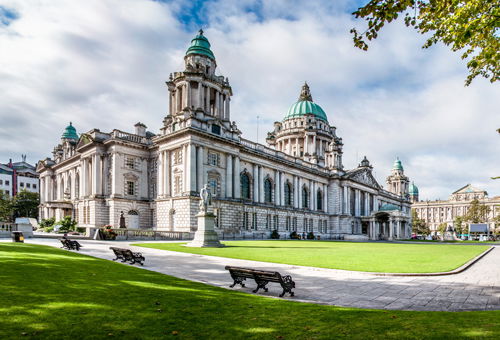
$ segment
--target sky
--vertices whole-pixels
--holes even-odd
[[[500,127],[500,86],[478,77],[468,88],[464,86],[467,71],[465,62],[443,45],[422,49],[426,37],[407,27],[400,20],[387,25],[366,52],[353,47],[350,28],[365,26],[350,14],[364,1],[335,0],[268,0],[158,1],[142,0],[0,0],[0,162],[19,161],[24,153],[31,164],[50,156],[70,120],[80,134],[95,128],[108,132],[117,129],[133,132],[135,123],[143,121],[153,133],[158,133],[168,109],[166,81],[171,72],[183,70],[183,57],[192,39],[202,27],[217,59],[217,74],[228,77],[233,90],[231,115],[246,139],[265,143],[266,132],[273,130],[273,122],[282,120],[288,109],[297,99],[304,80],[309,83],[314,101],[322,107],[344,143],[343,161],[346,169],[355,168],[366,154],[373,166],[375,177],[383,186],[397,156],[401,159],[407,176],[419,187],[420,199],[447,199],[451,193],[469,183],[488,191],[490,196],[500,195],[500,180],[491,180],[491,176],[500,176],[500,136],[495,130]]]

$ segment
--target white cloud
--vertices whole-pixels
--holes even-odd
[[[365,154],[374,163],[377,177],[383,184],[396,155],[402,159],[407,173],[419,187],[422,198],[445,198],[454,190],[470,182],[495,194],[500,194],[500,181],[490,181],[489,177],[500,174],[496,155],[500,139],[494,128],[500,127],[498,116],[498,87],[478,78],[468,89],[463,87],[467,69],[458,56],[440,45],[424,51],[420,49],[425,39],[401,23],[389,24],[366,53],[353,48],[349,28],[360,24],[351,17],[351,1],[221,1],[205,3],[198,14],[206,20],[205,30],[217,59],[220,72],[229,78],[233,87],[232,116],[248,139],[256,139],[256,115],[260,116],[259,139],[262,143],[274,120],[280,120],[297,97],[304,79],[310,83],[314,99],[324,108],[345,144],[344,164],[353,168]],[[80,133],[95,127],[105,131],[115,128],[130,130],[136,121],[142,121],[153,131],[158,131],[167,109],[167,91],[164,83],[170,72],[182,70],[184,53],[194,32],[187,32],[177,17],[188,1],[163,3],[143,0],[21,1],[0,1],[0,5],[17,11],[20,17],[0,29],[0,157],[5,161],[26,152],[32,162],[48,156],[67,123],[72,120]]]

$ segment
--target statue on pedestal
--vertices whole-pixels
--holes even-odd
[[[205,213],[209,212],[208,211],[208,206],[212,204],[212,197],[211,193],[206,184],[205,184],[201,190],[200,192],[200,196],[201,200],[199,204],[200,212]]]

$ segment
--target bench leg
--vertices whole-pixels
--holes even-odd
[[[258,290],[262,288],[266,292],[268,292],[268,288],[266,286],[268,283],[268,281],[255,280],[257,284],[257,288],[252,292],[257,293]]]
[[[282,297],[286,294],[284,293],[289,293],[291,297],[292,296],[293,297],[294,296],[294,292],[290,289],[292,288],[287,288],[283,287],[283,292],[278,296],[281,297]]]
[[[247,279],[244,278],[234,277],[233,278],[234,281],[233,284],[228,287],[232,288],[236,285],[239,284],[242,286],[240,287],[245,287],[245,284],[242,282]]]

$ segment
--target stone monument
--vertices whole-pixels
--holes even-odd
[[[212,199],[210,191],[208,189],[206,183],[200,192],[200,198],[199,211],[197,215],[198,223],[198,228],[194,235],[194,239],[185,246],[190,247],[224,247],[224,245],[220,243],[217,233],[214,230],[214,225],[215,215],[207,210],[212,203]]]

